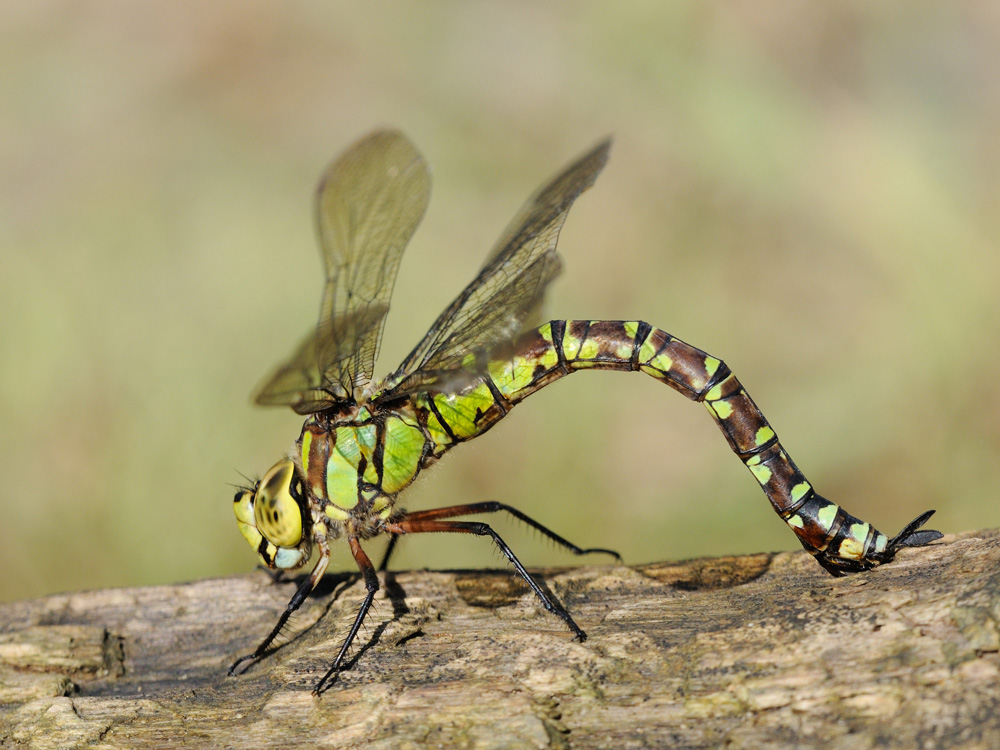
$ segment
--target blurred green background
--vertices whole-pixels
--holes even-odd
[[[296,438],[302,420],[289,411],[251,408],[248,393],[314,322],[323,283],[310,212],[314,184],[330,157],[375,125],[394,125],[412,137],[435,171],[431,207],[401,266],[379,371],[391,370],[473,272],[518,205],[544,180],[607,133],[616,137],[610,165],[570,215],[560,243],[567,267],[548,299],[551,317],[643,318],[728,361],[773,423],[793,457],[820,491],[891,534],[925,508],[939,509],[932,526],[949,532],[1000,525],[1000,357],[1000,13],[995,3],[504,3],[94,2],[47,1],[0,4],[0,476],[0,600],[85,588],[168,582],[247,571],[257,564],[233,523],[230,485],[267,469]],[[496,498],[516,505],[580,544],[618,548],[629,562],[796,548],[796,543],[702,408],[639,374],[593,373],[570,378],[534,396],[490,434],[453,452],[403,496],[410,509]],[[397,568],[496,565],[499,560],[482,539],[413,538],[400,545]],[[529,565],[575,562],[516,525],[496,524]],[[341,549],[333,565],[354,567]]]

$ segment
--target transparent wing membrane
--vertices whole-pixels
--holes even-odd
[[[299,414],[308,414],[330,408],[340,402],[349,400],[351,395],[346,386],[338,380],[330,380],[328,373],[335,370],[342,358],[348,356],[341,343],[360,340],[380,326],[388,310],[388,304],[369,304],[362,310],[338,316],[313,330],[301,343],[287,362],[280,365],[253,397],[257,404],[269,406],[290,406]],[[342,363],[349,368],[350,361]]]
[[[266,405],[288,405],[302,414],[318,411],[352,399],[355,390],[370,381],[401,256],[427,206],[431,182],[426,164],[415,148],[399,131],[381,130],[368,135],[347,149],[326,171],[319,187],[316,202],[318,230],[326,274],[326,281],[318,326],[257,392],[255,402]]]
[[[456,387],[463,378],[474,377],[478,365],[502,352],[534,317],[549,283],[557,276],[562,264],[555,250],[558,237],[569,210],[578,196],[592,185],[606,162],[611,142],[606,140],[572,164],[542,188],[524,205],[491,252],[477,275],[439,317],[425,336],[386,383],[386,396],[394,396],[428,387]]]

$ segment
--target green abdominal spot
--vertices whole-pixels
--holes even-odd
[[[459,394],[438,394],[434,396],[434,404],[442,418],[447,424],[453,434],[459,439],[473,437],[479,433],[477,422],[480,415],[486,412],[494,403],[493,396],[485,382],[470,390]]]
[[[502,394],[508,398],[512,397],[516,392],[527,386],[532,382],[534,376],[535,362],[520,356],[515,356],[506,361],[491,362],[489,366],[489,373],[494,383]]]

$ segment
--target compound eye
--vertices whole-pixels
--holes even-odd
[[[254,501],[254,513],[257,530],[269,541],[279,547],[296,547],[302,539],[303,527],[302,508],[292,489],[296,481],[294,463],[290,460],[283,460],[274,466],[262,479],[256,493]]]

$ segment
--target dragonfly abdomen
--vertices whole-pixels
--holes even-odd
[[[776,433],[739,381],[724,362],[642,321],[570,321],[556,320],[523,334],[506,357],[489,362],[486,375],[474,386],[458,393],[420,394],[430,411],[427,424],[438,454],[454,444],[481,434],[502,418],[514,405],[551,382],[578,370],[597,369],[645,372],[691,399],[704,404],[732,448],[758,481],[775,511],[795,533],[804,547],[833,573],[865,569],[883,561],[889,541],[886,536],[816,493],[778,441]]]

